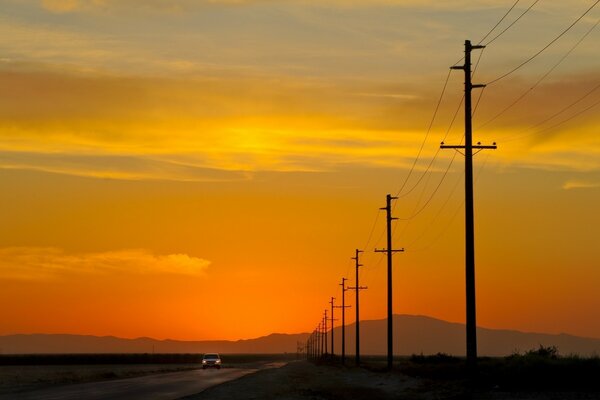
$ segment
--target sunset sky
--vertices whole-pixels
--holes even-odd
[[[353,249],[365,248],[360,283],[370,288],[361,295],[361,319],[386,317],[386,272],[384,256],[372,250],[384,246],[384,195],[401,193],[395,207],[394,245],[407,250],[394,256],[394,312],[424,315],[464,323],[464,266],[463,157],[450,150],[437,151],[441,142],[460,144],[464,130],[462,108],[450,126],[463,94],[463,72],[452,71],[436,117],[427,131],[451,65],[462,61],[465,38],[477,43],[505,14],[515,0],[146,0],[0,0],[0,335],[18,333],[63,333],[200,340],[251,338],[275,332],[312,332],[332,295],[339,299],[342,276],[354,285]],[[505,78],[475,92],[474,141],[498,142],[498,150],[480,152],[475,158],[476,271],[479,326],[600,337],[600,51],[600,3],[536,58]],[[540,51],[598,1],[594,0],[536,1],[520,1],[484,43],[490,41],[534,3],[533,7],[482,52],[474,52],[475,83],[490,83]],[[527,91],[527,95],[498,117],[493,118]]]

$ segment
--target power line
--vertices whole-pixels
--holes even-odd
[[[600,2],[600,0],[596,0],[594,4],[591,6],[570,25],[564,30],[561,33],[535,54],[524,61],[516,67],[500,76],[486,83],[486,85],[490,85],[510,75],[524,66],[534,59],[538,56],[564,35],[574,26],[586,15]]]
[[[424,247],[420,249],[411,250],[411,252],[421,252],[426,251],[431,248],[434,244],[438,242],[440,238],[444,235],[464,205],[464,199],[463,199],[453,213],[451,217],[437,236],[432,240]],[[484,159],[476,174],[474,181],[477,183],[481,174],[483,171],[490,156],[488,152],[484,158]],[[457,181],[452,192],[453,194],[458,185],[462,180],[460,176]],[[440,210],[440,214],[445,205],[447,204],[447,201]],[[451,196],[449,196],[447,200],[449,200]],[[415,241],[413,244],[417,242]]]
[[[508,10],[503,16],[493,27],[477,44],[480,44],[494,31],[510,13],[515,7],[519,2],[521,0],[516,0],[515,2]],[[459,60],[457,63],[460,62]]]
[[[507,139],[507,141],[512,141],[525,135],[523,133],[534,129],[555,118],[565,112],[569,109],[582,101],[589,96],[594,92],[600,88],[600,82],[597,85],[587,92],[582,96],[571,103],[559,111],[530,127],[521,132],[514,136]]]
[[[450,69],[446,78],[441,92],[427,130],[424,138],[422,142],[419,150],[414,160],[410,170],[400,189],[398,191],[395,197],[398,197],[406,185],[412,174],[417,163],[419,159],[425,144],[430,133],[434,122],[438,112],[450,78],[452,72]]]
[[[568,122],[582,114],[599,105],[600,103],[600,99],[584,109],[580,111],[568,118],[549,127],[543,129],[539,131],[530,133],[528,134],[521,135],[520,137],[515,137],[511,139],[505,140],[508,141],[513,141],[521,137],[534,134],[540,134],[542,133],[553,129]]]
[[[377,212],[376,217],[371,229],[367,240],[365,244],[362,248],[365,249],[367,249],[369,244],[370,244],[371,240],[381,213],[381,210],[378,209]]]
[[[484,91],[485,91],[485,87],[482,87],[479,93],[479,95],[472,113],[472,117],[474,117],[478,108],[480,102],[482,98]]]
[[[486,126],[495,120],[506,112],[513,107],[532,91],[548,76],[575,50],[600,23],[600,18],[569,50],[564,56],[547,71],[544,75],[540,77],[536,83],[524,92],[517,98],[511,103],[501,111],[493,117],[478,127],[478,129]]]
[[[456,157],[456,153],[454,153],[449,163],[440,180],[434,190],[426,201],[418,211],[416,211],[410,216],[406,218],[402,218],[402,220],[409,221],[419,215],[430,203],[441,186],[447,175]]]
[[[496,40],[501,36],[509,29],[514,25],[526,14],[539,2],[539,0],[535,0],[524,12],[509,25],[497,35],[492,39],[485,44],[487,46],[494,42]],[[480,40],[479,45],[481,42]]]
[[[398,193],[396,197],[401,198],[408,196],[421,182],[425,176],[430,171],[433,164],[437,158],[439,154],[441,149],[438,148],[435,153],[428,165],[421,175],[412,187],[401,195]],[[451,130],[462,105],[464,101],[464,94],[463,94],[450,123],[450,124],[444,136],[441,141],[445,141],[447,138]],[[479,65],[483,54],[483,48],[479,55],[477,61],[472,72],[472,78],[477,71]],[[476,105],[476,109],[481,99],[481,93]]]
[[[416,237],[413,241],[408,244],[407,247],[413,249],[416,243],[418,243],[425,234],[431,227],[435,226],[434,221],[436,221],[449,202],[459,185],[462,180],[462,175],[459,175],[452,189],[441,206],[438,211],[426,226],[426,228],[422,231],[420,235]],[[461,202],[460,206],[454,214],[456,214],[460,209],[463,206],[464,202]],[[421,251],[423,250],[410,250],[413,252],[417,251]],[[431,244],[424,249],[425,250],[429,248]]]
[[[400,219],[403,221],[410,221],[421,213],[431,202],[440,188],[448,173],[455,159],[456,154],[455,152],[441,178],[434,190],[429,197],[421,207],[420,209],[418,205],[426,188],[424,188],[412,214],[408,217]],[[484,86],[479,93],[478,99],[472,112],[472,118],[475,115],[483,95],[485,88]],[[459,106],[454,115],[449,128],[446,133],[442,142],[445,141],[458,113],[460,106],[464,100],[464,95],[459,105]],[[441,149],[439,147],[434,157],[427,168],[428,171]],[[408,223],[403,230],[401,235],[402,237],[408,227]],[[421,181],[424,175],[424,173],[419,180],[419,182]],[[479,64],[479,60],[475,67]],[[475,71],[473,71],[472,76],[473,76]],[[481,58],[481,54],[479,58]],[[410,190],[414,189],[414,187]]]

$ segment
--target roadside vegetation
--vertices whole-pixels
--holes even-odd
[[[600,393],[600,357],[582,357],[575,355],[560,356],[557,347],[541,347],[522,353],[515,353],[506,357],[481,357],[478,362],[478,371],[474,384],[476,389],[505,392],[568,392],[575,391]],[[432,356],[414,355],[399,362],[399,371],[407,375],[427,379],[434,382],[441,382],[468,383],[468,376],[464,359],[440,353]]]

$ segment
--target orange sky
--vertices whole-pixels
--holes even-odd
[[[338,297],[341,277],[354,278],[351,260],[355,248],[368,245],[363,257],[361,314],[366,320],[385,317],[385,259],[371,250],[384,246],[382,213],[368,242],[369,234],[386,194],[399,192],[422,143],[449,67],[461,57],[464,38],[480,39],[514,2],[495,0],[472,2],[361,1],[324,1],[318,6],[306,1],[222,1],[0,0],[4,13],[0,19],[0,206],[3,228],[0,232],[0,333],[65,333],[184,339],[239,339],[279,332],[304,332],[313,330],[331,295]],[[475,141],[498,142],[499,149],[476,155],[476,235],[478,322],[481,326],[600,337],[600,245],[600,142],[598,138],[599,59],[597,50],[599,10],[593,9],[568,33],[526,67],[485,89],[475,116]],[[450,130],[450,122],[462,96],[462,75],[452,73],[437,117],[415,168],[396,205],[395,243],[407,251],[395,256],[394,311],[464,322],[464,250],[462,158],[443,150],[426,173],[426,169],[448,130],[447,143],[461,141],[462,111]],[[538,5],[484,51],[474,80],[487,83],[538,51],[592,5],[592,1],[576,0]],[[477,129],[531,87],[586,34],[585,39],[520,103],[485,127]],[[526,9],[520,4],[501,26],[506,26]],[[538,127],[534,127],[590,92],[588,96]]]

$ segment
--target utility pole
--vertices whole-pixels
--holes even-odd
[[[335,308],[341,308],[342,310],[342,340],[341,361],[342,365],[346,364],[345,363],[345,308],[350,307],[345,305],[345,292],[349,289],[345,287],[345,284],[346,278],[342,278],[342,283],[339,285],[342,286],[342,305],[340,306],[335,306]]]
[[[387,194],[386,199],[386,207],[380,209],[386,211],[387,227],[387,249],[375,249],[375,252],[387,252],[387,336],[388,340],[387,347],[387,367],[391,370],[393,366],[393,328],[392,279],[392,257],[395,252],[403,252],[405,249],[399,249],[397,250],[393,249],[392,240],[392,221],[399,218],[392,217],[392,212],[391,201],[398,198]]]
[[[472,137],[472,89],[486,87],[481,84],[472,84],[471,79],[472,75],[471,68],[471,51],[475,49],[484,49],[484,45],[472,45],[470,41],[465,40],[465,64],[461,66],[452,66],[451,69],[459,69],[464,70],[465,82],[465,145],[446,145],[442,142],[440,148],[445,149],[463,149],[465,160],[465,226],[466,238],[465,243],[466,259],[466,344],[468,369],[472,372],[476,371],[477,359],[476,316],[475,281],[474,231],[473,181],[473,149],[480,151],[484,149],[497,149],[496,143],[488,147],[479,143],[473,146]]]
[[[328,354],[327,341],[327,319],[328,321],[327,313],[327,309],[325,309],[324,312],[324,316],[323,320],[324,326],[323,324],[324,338],[324,354],[326,355]]]
[[[320,358],[321,357],[323,353],[322,330],[322,321],[318,326],[318,358]]]
[[[355,321],[356,329],[356,341],[355,339],[356,347],[356,355],[355,353],[356,366],[360,366],[360,331],[359,324],[360,320],[359,315],[359,294],[360,290],[368,289],[367,287],[363,287],[359,285],[359,267],[363,266],[359,262],[359,254],[363,252],[362,250],[356,249],[355,257],[351,258],[355,260],[356,276],[356,287],[349,287],[348,289],[356,291],[356,301],[355,305],[356,313],[356,323]]]
[[[313,352],[312,356],[315,361],[318,357],[319,351],[319,328],[321,327],[317,327],[314,332],[313,343]]]
[[[335,322],[334,313],[334,308],[339,308],[334,305],[334,303],[335,297],[331,297],[330,303],[331,305],[331,319],[330,317],[331,325],[331,353],[332,357],[335,356],[334,347],[334,320]]]

